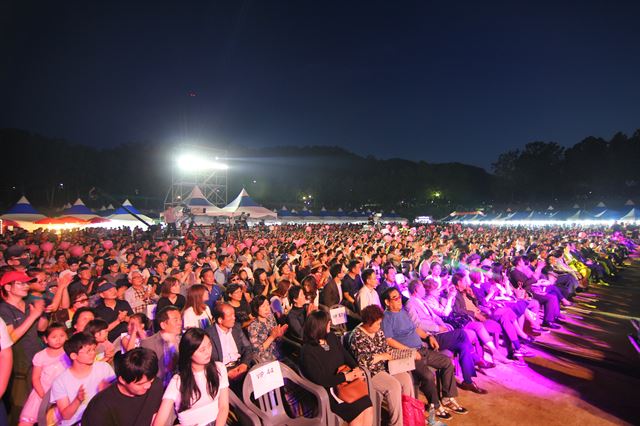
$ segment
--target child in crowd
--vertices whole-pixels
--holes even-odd
[[[120,341],[121,347],[119,348],[123,354],[135,348],[140,347],[140,342],[148,337],[147,332],[150,326],[150,322],[146,315],[142,313],[135,313],[129,317],[128,328],[127,333],[122,333]]]
[[[43,397],[50,389],[53,381],[70,366],[70,361],[64,351],[63,345],[67,339],[66,327],[60,323],[52,323],[48,327],[44,334],[43,339],[48,347],[37,353],[33,359],[32,382],[33,388],[21,412],[19,426],[33,425],[37,423],[38,413]]]
[[[86,325],[84,332],[95,337],[97,345],[96,352],[96,361],[103,361],[112,364],[113,358],[115,354],[115,349],[113,344],[108,339],[108,323],[104,320],[99,318],[91,321]]]
[[[71,426],[79,422],[86,407],[91,398],[110,384],[116,377],[111,366],[105,362],[95,361],[97,344],[94,337],[85,333],[76,333],[67,340],[64,345],[64,351],[71,360],[71,366],[54,380],[51,388],[50,401],[56,404],[61,418],[59,426]]]

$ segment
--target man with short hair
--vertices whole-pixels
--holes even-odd
[[[135,348],[116,360],[115,367],[117,381],[100,392],[90,401],[82,417],[82,424],[108,426],[145,426],[150,425],[162,401],[164,389],[160,380],[155,380],[158,372],[158,357],[152,350],[145,348]]]
[[[378,286],[376,287],[376,291],[381,299],[385,291],[390,288],[397,288],[396,282],[395,280],[397,272],[396,268],[391,264],[387,264],[383,269],[383,276],[382,280]]]
[[[356,310],[356,303],[355,299],[358,292],[363,285],[362,278],[359,276],[362,268],[362,261],[357,259],[356,259],[349,262],[347,266],[348,273],[343,277],[342,287],[344,299],[344,304],[352,310]]]
[[[115,285],[105,280],[101,285],[97,287],[97,292],[100,296],[101,300],[94,309],[97,317],[103,319],[109,324],[108,329],[108,339],[112,342],[123,333],[127,333],[128,322],[129,316],[134,313],[128,302],[117,298],[117,291]]]
[[[166,386],[177,371],[178,363],[178,352],[180,337],[182,333],[182,317],[179,308],[173,305],[169,305],[156,314],[156,319],[161,330],[148,338],[141,341],[140,346],[153,350],[158,358],[158,371],[157,376],[161,379],[163,386]]]
[[[329,307],[336,305],[341,304],[343,300],[342,282],[347,272],[346,268],[343,264],[336,263],[329,268],[331,278],[327,284],[322,289],[320,295],[321,303]]]
[[[153,300],[158,298],[151,286],[145,286],[145,279],[142,273],[138,270],[132,270],[129,275],[129,283],[132,285],[125,291],[124,295],[125,299],[129,304],[132,310],[136,313],[146,313],[147,307],[148,305],[153,303]]]
[[[116,284],[118,280],[126,279],[126,275],[120,272],[120,268],[118,262],[112,259],[105,261],[105,268],[110,272],[103,276],[106,280],[114,284]]]
[[[226,303],[221,303],[216,305],[213,311],[214,324],[205,329],[211,340],[213,347],[212,358],[224,364],[227,368],[227,373],[231,388],[236,392],[241,391],[242,381],[252,362],[253,354],[253,349],[249,341],[242,330],[240,324],[236,324],[235,312],[232,306]]]
[[[92,277],[91,267],[87,265],[84,265],[79,268],[77,272],[76,279],[69,285],[68,290],[71,291],[76,291],[80,289],[83,289],[85,293],[89,296],[93,295],[96,291],[95,281]]]
[[[6,327],[13,343],[12,349],[13,353],[13,366],[9,397],[10,405],[10,424],[17,424],[21,410],[31,390],[32,359],[43,347],[37,331],[43,332],[47,327],[48,323],[46,316],[44,316],[45,306],[44,300],[36,301],[32,304],[27,305],[25,301],[28,295],[30,283],[36,279],[20,271],[10,271],[4,273],[0,279],[0,286],[4,291],[4,299],[0,304],[0,318],[6,323]]]
[[[464,415],[468,411],[461,407],[454,398],[458,395],[455,377],[455,369],[450,358],[438,352],[439,346],[435,337],[414,326],[408,314],[402,307],[401,295],[397,289],[391,289],[384,294],[384,301],[386,308],[382,323],[382,328],[388,344],[394,349],[413,349],[417,350],[414,375],[419,386],[429,402],[435,409],[438,417],[447,419],[452,417],[440,404],[440,398],[433,372],[428,367],[433,367],[437,369],[441,379],[442,405]]]
[[[231,261],[229,256],[225,254],[218,255],[218,262],[219,266],[214,273],[215,283],[220,286],[224,287],[228,280],[231,271],[230,264],[231,266]]]
[[[370,269],[365,269],[362,273],[362,278],[364,285],[360,290],[357,295],[357,301],[359,312],[367,306],[374,304],[381,306],[380,298],[378,294],[375,290],[378,284],[378,279],[376,274],[374,270],[369,268]]]
[[[216,283],[214,271],[210,268],[205,268],[200,271],[200,276],[202,284],[206,287],[209,294],[209,299],[205,302],[209,307],[210,311],[213,312],[216,303],[223,298],[224,289]]]

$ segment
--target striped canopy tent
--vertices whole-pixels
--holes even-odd
[[[132,214],[135,214],[150,225],[153,224],[153,220],[149,217],[142,214],[134,207],[128,199],[123,202],[122,207],[121,207],[108,217],[112,221],[108,223],[109,226],[122,226],[147,228],[139,219]],[[107,223],[103,224],[107,225]]]
[[[318,214],[319,218],[323,221],[336,221],[337,219],[337,215],[333,212],[328,210],[323,206]]]
[[[39,213],[30,203],[25,196],[22,196],[17,203],[2,215],[0,217],[2,219],[11,220],[18,223],[20,227],[28,230],[32,230],[38,228],[37,224],[33,224],[36,221],[47,217]]]
[[[348,212],[345,212],[342,208],[338,208],[335,212],[335,215],[338,219],[343,220],[347,220],[349,216],[348,217]]]
[[[607,208],[604,202],[599,202],[594,208],[589,211],[595,216],[607,210]]]
[[[605,209],[594,215],[595,220],[612,221],[618,220],[623,216],[621,212],[614,210],[609,209]]]
[[[238,196],[226,206],[221,209],[221,213],[230,216],[239,216],[242,214],[248,214],[250,219],[277,219],[277,213],[260,205],[250,197],[246,190],[242,189]]]
[[[554,220],[554,216],[555,216],[557,212],[555,212],[547,210],[548,211],[534,211],[532,215],[531,216],[531,220],[538,221],[547,221]]]
[[[106,208],[98,210],[98,214],[102,217],[107,217],[111,215],[115,212],[115,207],[111,204],[109,204]]]
[[[594,216],[590,213],[585,210],[578,210],[568,217],[567,216],[566,221],[571,222],[583,221],[588,220],[594,220]]]
[[[281,209],[277,212],[279,218],[287,218],[292,216],[292,212],[291,211],[287,209],[287,207],[283,205]]]
[[[531,213],[530,211],[517,211],[510,215],[506,220],[509,221],[521,221],[528,220],[529,217]]]
[[[630,209],[627,213],[623,215],[620,219],[621,222],[636,222],[640,219],[640,215],[638,211],[637,211],[635,207]]]
[[[199,187],[196,185],[192,190],[189,196],[184,200],[186,204],[194,215],[222,216],[226,215],[221,211],[222,209],[216,206],[207,199],[206,198]]]
[[[100,216],[94,212],[87,207],[79,197],[73,205],[66,209],[62,211],[61,216],[69,216],[84,220],[86,221],[94,218]]]
[[[383,219],[396,220],[397,220],[401,219],[400,215],[393,210],[392,210],[388,213],[383,213],[383,216],[382,214]]]

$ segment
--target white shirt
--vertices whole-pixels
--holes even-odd
[[[6,324],[0,317],[0,349],[2,350],[10,348],[13,344],[13,342],[8,332],[6,325]]]
[[[218,406],[219,392],[229,386],[226,368],[221,362],[215,362],[219,375],[219,382],[218,391],[215,398],[212,398],[207,391],[206,380],[206,376],[204,371],[194,373],[195,380],[201,395],[200,399],[196,402],[192,404],[190,408],[177,414],[180,425],[199,426],[203,426],[215,421],[219,411]],[[180,379],[179,375],[174,375],[169,384],[162,399],[173,400],[176,413],[180,405]]]
[[[237,348],[237,346],[233,337],[231,328],[228,332],[223,331],[217,323],[215,326],[217,330],[220,340],[223,357],[222,362],[225,365],[236,361],[240,358],[240,354]]]
[[[360,311],[361,311],[366,307],[370,305],[377,304],[378,306],[382,306],[378,295],[375,289],[371,289],[367,286],[363,286],[359,291],[357,295],[359,307]]]
[[[99,385],[104,381],[111,381],[115,380],[115,374],[110,365],[104,362],[97,361],[93,364],[91,372],[87,377],[77,378],[68,369],[61,374],[54,380],[51,388],[50,401],[53,403],[61,399],[66,396],[71,403],[76,396],[79,388],[83,384],[85,391],[85,398],[72,417],[67,420],[60,420],[60,426],[68,426],[77,423],[81,418],[89,402],[98,392]]]
[[[196,315],[192,307],[187,308],[183,313],[183,327],[185,330],[189,328],[200,328],[204,329],[208,327],[212,322],[212,318],[209,307],[206,305],[204,311],[200,315]]]

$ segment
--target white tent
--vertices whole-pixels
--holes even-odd
[[[207,200],[201,190],[198,186],[194,186],[194,187],[190,195],[185,200],[186,205],[190,208],[191,212],[195,215],[222,216],[224,214],[220,208],[216,206],[212,203]]]
[[[621,222],[637,222],[640,218],[640,216],[634,207],[622,217],[620,219]]]
[[[140,213],[131,203],[127,198],[120,208],[116,210],[113,214],[107,217],[113,222],[110,224],[104,226],[127,226],[131,228],[137,226],[142,228],[146,228],[143,223],[130,213],[133,213],[139,217],[150,225],[153,224],[153,220],[150,218]]]
[[[30,231],[38,228],[41,226],[34,223],[37,220],[44,219],[46,216],[35,210],[27,198],[23,195],[14,206],[10,208],[7,212],[0,217],[2,219],[12,220],[16,222],[23,228]]]
[[[250,219],[277,219],[277,213],[261,206],[251,198],[245,189],[242,189],[239,195],[225,207],[221,209],[221,212],[229,216],[239,216],[242,214],[248,214]]]
[[[12,220],[19,223],[21,227],[29,230],[38,229],[39,225],[32,223],[38,220],[46,218],[46,216],[39,213],[30,203],[25,196],[22,196],[15,205],[2,215],[0,217],[1,219]]]
[[[72,216],[81,219],[85,220],[89,220],[99,216],[88,208],[79,197],[74,204],[74,205],[62,211],[61,216]]]

